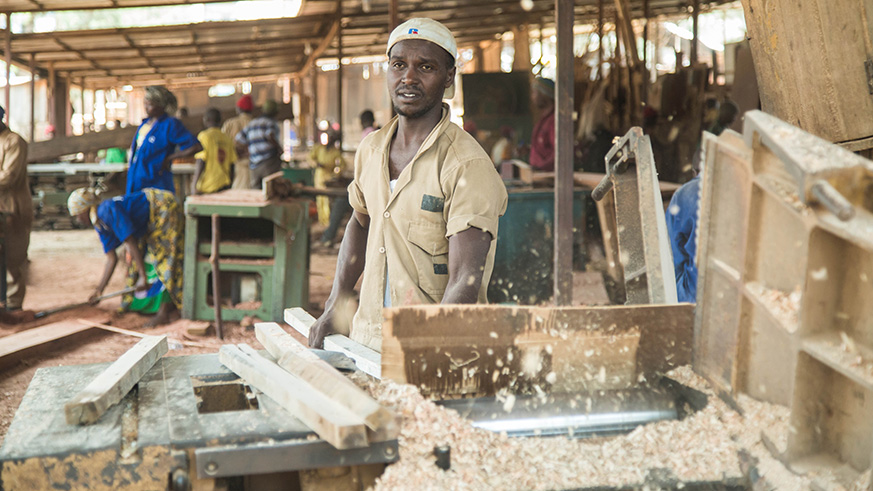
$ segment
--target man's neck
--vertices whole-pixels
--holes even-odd
[[[437,125],[442,118],[442,105],[440,104],[423,116],[416,118],[408,118],[401,115],[398,119],[398,127],[394,139],[394,144],[407,148],[411,146],[418,148]]]
[[[8,128],[6,124],[4,123],[0,123],[0,133],[1,133],[5,132]]]

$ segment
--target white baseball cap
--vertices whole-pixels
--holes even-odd
[[[414,18],[406,21],[395,28],[390,35],[386,51],[387,56],[390,52],[391,48],[398,42],[409,39],[417,39],[429,41],[442,48],[457,61],[457,45],[454,37],[450,30],[441,23],[429,18]],[[450,99],[454,96],[455,82],[445,90],[443,98]]]

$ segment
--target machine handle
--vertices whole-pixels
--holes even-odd
[[[842,221],[847,221],[854,217],[855,213],[855,208],[843,195],[828,182],[824,180],[816,180],[811,187],[811,192],[815,199],[838,218]]]
[[[614,183],[609,176],[605,176],[592,192],[591,197],[596,201],[601,201],[605,196],[612,188]]]

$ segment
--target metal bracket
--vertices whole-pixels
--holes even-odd
[[[247,444],[200,448],[195,450],[195,466],[199,478],[212,478],[241,475],[290,471],[328,467],[349,466],[394,462],[399,458],[397,440],[381,442],[372,442],[368,447],[353,449],[339,450],[323,440],[291,440],[293,441]]]

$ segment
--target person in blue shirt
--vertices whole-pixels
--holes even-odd
[[[150,291],[145,268],[144,255],[149,252],[154,259],[157,278],[163,285],[171,301],[162,304],[157,313],[147,326],[161,325],[169,322],[171,314],[181,307],[183,268],[183,211],[172,192],[160,189],[148,188],[125,195],[101,201],[94,188],[80,188],[71,193],[68,202],[69,212],[83,225],[94,226],[101,240],[106,258],[103,274],[99,283],[88,300],[93,303],[101,296],[113,273],[118,261],[116,249],[123,244],[132,259],[128,269],[126,287],[135,287],[137,293]],[[133,298],[129,296],[122,299],[122,308],[127,308]]]
[[[126,194],[130,194],[146,188],[154,188],[175,192],[171,164],[174,159],[192,157],[203,148],[195,136],[189,132],[179,120],[172,116],[177,106],[177,99],[167,88],[160,86],[150,86],[146,88],[145,101],[145,108],[147,116],[139,127],[131,145],[131,159],[127,176]]]
[[[673,196],[665,216],[672,250],[678,297],[679,302],[696,302],[698,271],[696,263],[697,241],[697,225],[699,213],[699,206],[701,178],[702,173],[680,187]],[[739,109],[735,103],[728,100],[720,105],[717,122],[707,130],[717,136],[732,125],[739,113]],[[701,156],[699,148],[694,160],[699,160]]]
[[[696,295],[698,271],[695,263],[697,244],[697,227],[699,203],[700,179],[699,175],[678,189],[673,196],[665,216],[671,244],[677,289],[678,302],[696,302]]]

